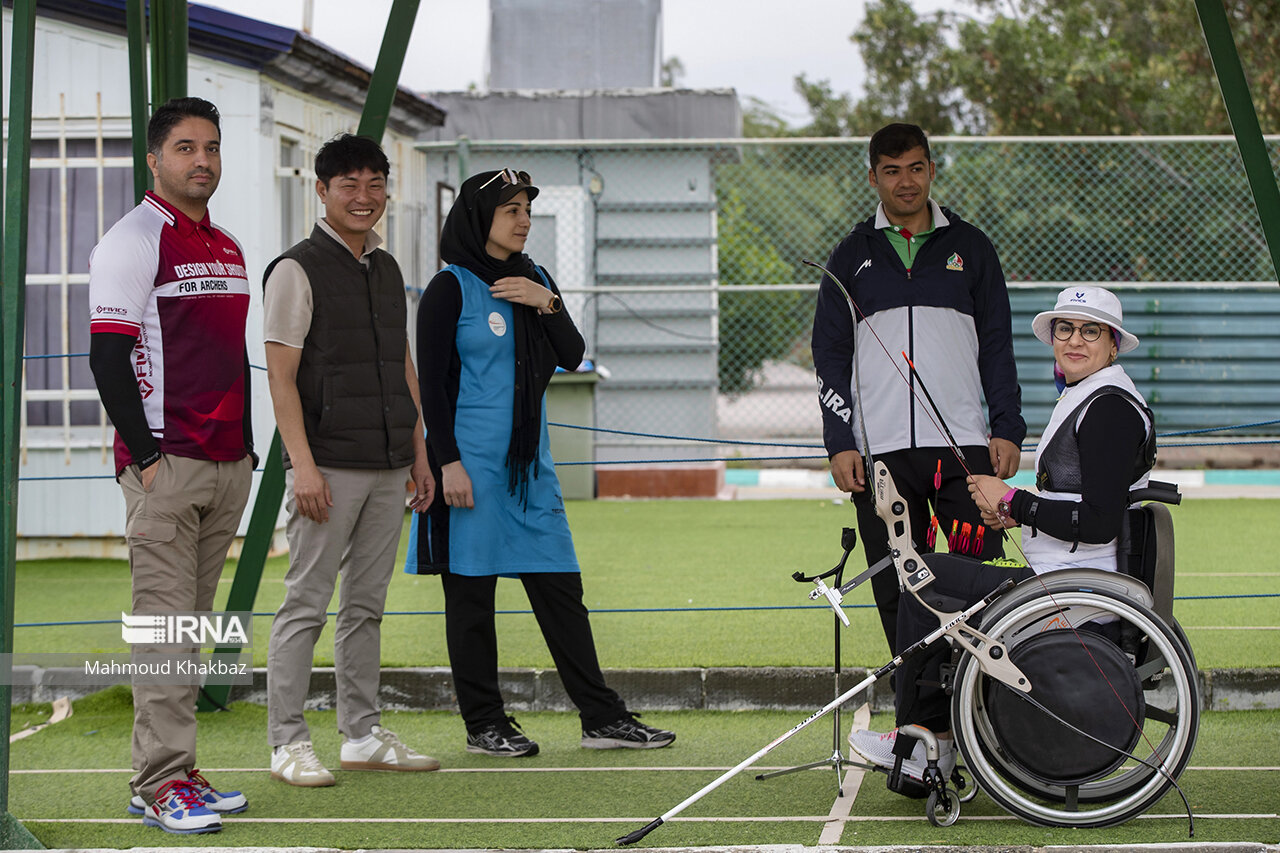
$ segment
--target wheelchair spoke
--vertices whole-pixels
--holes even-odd
[[[1138,676],[1140,681],[1145,681],[1153,676],[1158,674],[1167,669],[1168,665],[1163,656],[1158,656],[1140,665],[1137,669]]]

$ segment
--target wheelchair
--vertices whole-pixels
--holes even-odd
[[[1201,703],[1195,659],[1185,634],[1172,615],[1174,551],[1172,519],[1165,503],[1178,503],[1181,497],[1173,485],[1154,483],[1130,496],[1133,501],[1153,501],[1127,511],[1120,547],[1118,573],[1085,568],[1051,572],[1024,580],[999,596],[979,614],[983,648],[997,647],[1031,683],[1030,691],[1010,686],[1008,678],[991,677],[981,657],[956,649],[950,679],[952,729],[963,765],[975,785],[1011,814],[1037,826],[1100,827],[1122,823],[1146,812],[1172,788],[1190,760],[1198,732]],[[928,791],[927,817],[936,825],[949,825],[958,817],[961,799],[955,790],[935,783]],[[947,554],[919,554],[926,567],[967,559]],[[963,790],[965,779],[959,770],[950,781]],[[911,726],[899,731],[918,738]]]
[[[904,658],[947,636],[958,662],[944,684],[951,695],[951,726],[963,764],[946,780],[939,769],[940,751],[937,736],[917,724],[899,727],[895,753],[913,739],[923,744],[927,763],[920,782],[903,774],[901,756],[891,769],[845,760],[838,749],[834,758],[795,770],[838,762],[888,774],[890,789],[927,799],[926,816],[936,827],[953,825],[960,815],[966,773],[1002,807],[1027,822],[1044,826],[1099,827],[1122,823],[1145,812],[1172,788],[1190,760],[1198,732],[1200,703],[1196,665],[1187,638],[1172,615],[1173,531],[1169,510],[1157,502],[1127,511],[1118,572],[1078,569],[1051,572],[1017,583],[1008,578],[978,600],[946,602],[950,612],[933,608],[919,596],[945,561],[974,562],[951,554],[920,554],[914,546],[905,504],[883,462],[874,463],[874,503],[889,533],[890,556],[845,585],[829,588],[823,580],[840,574],[854,546],[853,535],[841,536],[845,555],[833,570],[809,578],[795,572],[794,580],[815,583],[810,600],[826,599],[845,627],[851,623],[841,607],[843,596],[881,570],[894,567],[905,589],[938,618],[938,626],[882,667],[645,826],[616,839],[619,846],[636,843],[807,727],[898,669]],[[1132,501],[1180,502],[1175,486],[1155,484],[1130,496]]]
[[[994,602],[982,615],[983,630],[1009,647],[1010,658],[1034,684],[1028,703],[1005,686],[984,675],[971,656],[959,660],[952,685],[952,721],[957,747],[974,782],[1004,809],[1033,824],[1070,827],[1101,827],[1125,822],[1147,811],[1173,786],[1189,762],[1198,732],[1201,699],[1195,659],[1186,636],[1172,614],[1173,530],[1169,509],[1161,503],[1149,503],[1127,512],[1127,536],[1121,536],[1121,573],[1082,569],[1054,572],[1024,581]],[[1134,498],[1177,503],[1180,498],[1172,486],[1157,483]],[[1066,619],[1077,632],[1060,629]]]

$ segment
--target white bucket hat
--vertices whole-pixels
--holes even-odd
[[[1107,289],[1091,285],[1080,285],[1066,288],[1060,292],[1054,309],[1036,315],[1032,323],[1033,332],[1039,340],[1051,346],[1053,341],[1051,328],[1054,320],[1060,318],[1084,320],[1104,323],[1120,335],[1117,345],[1117,353],[1125,353],[1138,348],[1139,339],[1122,328],[1123,310],[1119,298]]]

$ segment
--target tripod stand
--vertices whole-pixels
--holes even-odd
[[[828,767],[835,769],[837,785],[837,796],[843,796],[843,767],[863,765],[845,758],[841,738],[840,709],[838,705],[832,712],[833,730],[833,742],[832,753],[828,758],[792,767],[757,775],[756,780],[765,780],[798,772]],[[805,576],[800,572],[796,572],[791,576],[799,583],[811,583],[834,576],[834,588],[841,588],[844,566],[856,544],[856,530],[852,528],[842,528],[841,542],[844,552],[838,564],[827,572],[813,576]],[[841,610],[836,607],[836,614],[833,618],[834,625],[833,646],[834,653],[833,668],[834,696],[838,699],[841,695]]]

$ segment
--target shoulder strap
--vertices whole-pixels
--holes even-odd
[[[1105,385],[1094,390],[1068,415],[1041,455],[1036,477],[1037,489],[1078,495],[1081,490],[1080,463],[1077,430],[1077,422],[1080,416],[1092,402],[1102,396],[1113,395],[1121,396],[1136,406],[1149,425],[1148,435],[1135,462],[1131,482],[1135,481],[1152,469],[1156,455],[1156,443],[1153,411],[1127,389],[1116,385]]]

